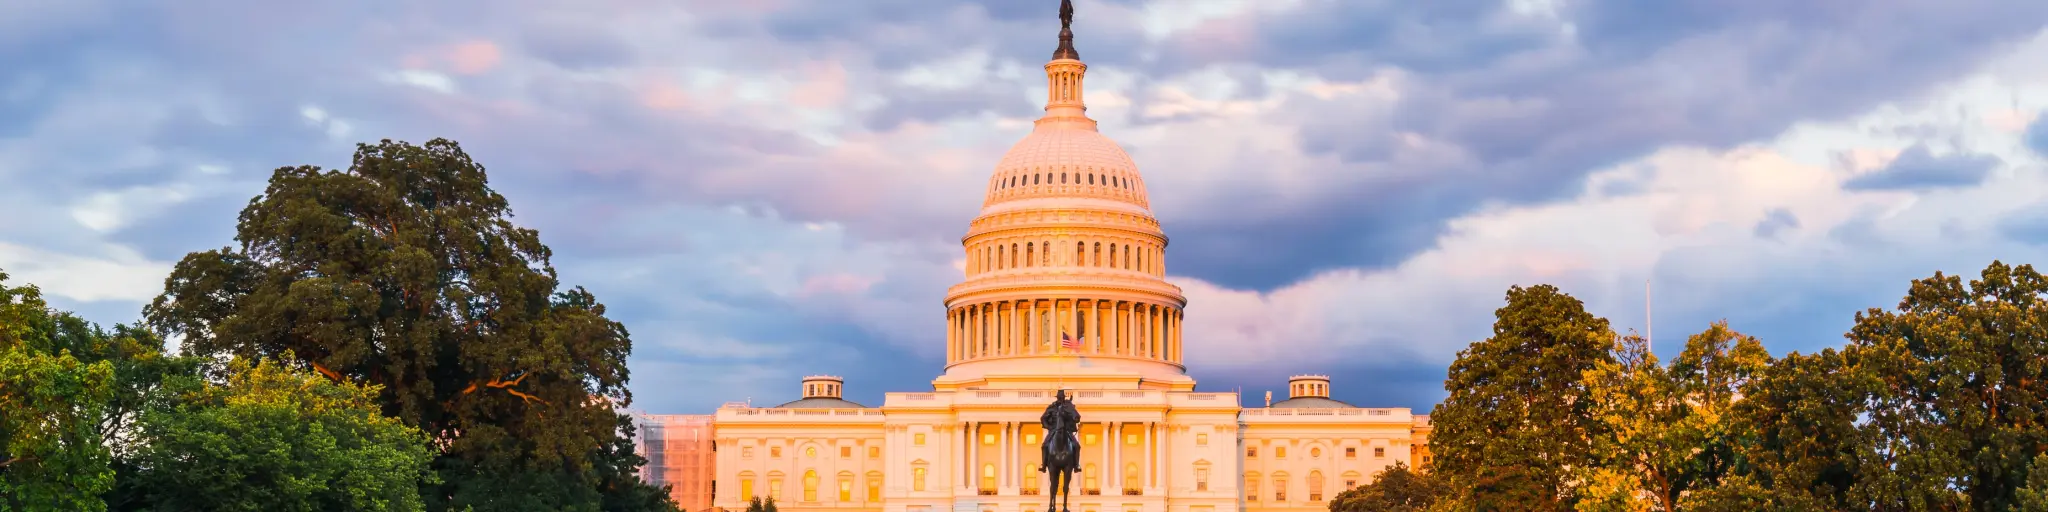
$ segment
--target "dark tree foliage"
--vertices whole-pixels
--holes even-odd
[[[622,463],[610,447],[622,434],[614,407],[628,405],[626,358],[631,344],[625,327],[604,317],[605,308],[583,288],[561,289],[537,232],[513,225],[507,200],[488,186],[485,170],[451,141],[436,139],[420,146],[394,141],[360,145],[348,170],[334,171],[307,166],[276,169],[265,192],[242,210],[237,228],[238,247],[189,254],[176,266],[163,294],[144,310],[151,327],[183,336],[190,354],[268,357],[294,351],[309,368],[330,378],[379,386],[382,412],[424,430],[439,448],[442,487],[425,490],[428,508],[507,510],[533,505],[556,510],[596,510],[606,466]]]
[[[1411,470],[1403,463],[1397,462],[1374,476],[1371,483],[1341,492],[1331,500],[1329,507],[1331,512],[1421,512],[1429,509],[1444,492],[1444,487],[1433,474]]]
[[[1858,473],[1875,509],[2007,511],[2019,502],[2018,491],[2028,486],[2034,460],[2048,450],[2048,300],[2048,281],[2029,265],[2013,267],[1995,261],[1971,282],[1940,273],[1914,282],[1895,312],[1874,308],[1857,316],[1847,347],[1857,372],[1876,380],[1865,429],[1876,439],[1872,450],[1863,451],[1863,467],[1884,469]]]
[[[1856,423],[1876,382],[1869,374],[1850,364],[1841,352],[1828,349],[1809,355],[1793,353],[1774,360],[1748,384],[1734,406],[1730,423],[1735,449],[1727,477],[1716,487],[1702,489],[1696,499],[1686,500],[1696,510],[1727,511],[1764,510],[1842,510],[1867,509],[1855,495],[1857,483],[1869,473],[1861,464],[1873,441]]]
[[[1610,349],[1616,339],[1606,320],[1587,313],[1580,301],[1547,284],[1528,288],[1514,287],[1507,292],[1507,305],[1497,310],[1493,336],[1468,346],[1450,367],[1445,385],[1450,396],[1433,410],[1431,447],[1436,456],[1431,471],[1448,480],[1461,508],[1481,510],[1571,510],[1579,499],[1570,474],[1594,463],[1592,441],[1605,430],[1593,413],[1595,402],[1582,375],[1602,364],[1614,361]]]

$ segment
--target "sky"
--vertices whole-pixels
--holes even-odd
[[[1485,338],[1510,285],[1555,284],[1621,329],[1649,330],[1660,354],[1674,355],[1686,336],[1722,319],[1779,354],[1837,346],[1859,310],[1896,307],[1911,281],[1941,272],[1973,277],[1992,261],[2041,264],[2048,235],[2048,3],[2035,0],[1431,0],[1077,0],[1074,43],[1087,63],[1090,115],[1135,158],[1168,237],[1167,272],[1187,295],[1186,363],[1203,390],[1242,390],[1249,406],[1299,372],[1331,375],[1333,397],[1363,406],[1428,408],[1442,398],[1445,368],[1468,343]],[[539,230],[565,286],[586,286],[631,333],[633,407],[653,413],[707,413],[728,400],[768,405],[797,398],[801,375],[844,375],[849,399],[878,406],[885,392],[926,390],[943,365],[944,289],[962,278],[962,237],[997,160],[1041,112],[1043,69],[1059,32],[1056,0],[496,0],[489,2],[173,0],[11,0],[0,2],[0,269],[42,288],[55,306],[104,324],[134,322],[183,254],[234,245],[234,219],[278,166],[346,167],[357,142],[451,138],[482,164],[522,225]]]

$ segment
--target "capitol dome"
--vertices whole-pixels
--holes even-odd
[[[1086,387],[1089,378],[1111,379],[1111,375],[1138,375],[1143,388],[1180,389],[1193,387],[1182,363],[1181,318],[1186,301],[1178,287],[1165,281],[1165,250],[1169,241],[1150,211],[1143,180],[1133,159],[1086,115],[1084,86],[1087,67],[1073,48],[1071,30],[1063,26],[1055,56],[1046,64],[1047,94],[1043,117],[998,161],[987,185],[983,207],[962,239],[965,258],[963,281],[947,291],[948,370],[936,385],[978,388],[1000,387],[1014,383],[1068,382]]]

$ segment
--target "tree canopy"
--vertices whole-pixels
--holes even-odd
[[[508,201],[489,186],[485,170],[451,141],[436,139],[420,145],[389,141],[359,146],[349,169],[332,171],[309,166],[277,168],[266,190],[240,213],[235,247],[192,253],[177,264],[162,294],[144,310],[149,324],[163,333],[183,336],[189,354],[262,358],[294,352],[305,367],[331,379],[375,385],[382,412],[426,431],[441,453],[435,465],[445,484],[428,492],[428,508],[460,507],[470,503],[528,502],[563,510],[597,510],[608,476],[598,469],[618,464],[608,445],[624,435],[614,408],[630,404],[625,363],[631,343],[625,327],[604,317],[605,307],[583,288],[561,289],[538,232],[513,225]],[[507,486],[503,482],[538,479],[563,485]]]
[[[84,361],[73,355],[59,337],[61,315],[50,310],[35,286],[9,287],[6,272],[0,272],[0,510],[49,511],[98,511],[107,508],[100,494],[113,488],[114,478],[110,453],[101,430],[105,404],[113,394],[114,366],[108,361]]]
[[[1482,510],[1572,510],[1581,494],[1571,472],[1594,465],[1593,442],[1609,429],[1592,414],[1597,404],[1583,374],[1615,361],[1610,349],[1615,339],[1607,321],[1586,312],[1581,302],[1546,284],[1527,288],[1513,287],[1507,293],[1507,305],[1497,310],[1492,337],[1472,344],[1452,363],[1444,386],[1450,395],[1432,412],[1433,431],[1429,444],[1436,457],[1431,469],[1448,479],[1463,504]]]
[[[1430,509],[1444,492],[1442,483],[1432,474],[1412,470],[1404,463],[1397,462],[1374,475],[1370,483],[1346,490],[1332,498],[1329,508],[1331,512],[1422,512]]]
[[[224,385],[209,386],[181,399],[179,405],[145,413],[137,465],[145,469],[123,483],[147,508],[164,510],[275,511],[422,511],[421,487],[434,481],[429,465],[434,455],[423,433],[379,413],[375,388],[333,381],[308,371],[293,370],[276,361],[244,360],[229,364]]]

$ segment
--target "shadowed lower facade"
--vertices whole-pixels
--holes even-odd
[[[1404,408],[1361,408],[1329,398],[1331,379],[1310,374],[1291,378],[1287,399],[1248,408],[1236,393],[1200,392],[1183,363],[1181,289],[1165,281],[1168,239],[1150,210],[1143,179],[1134,161],[1085,114],[1084,86],[1087,67],[1073,46],[1071,29],[1063,25],[1059,47],[1044,68],[1048,87],[1044,117],[995,165],[983,206],[962,240],[966,261],[963,281],[949,289],[945,300],[946,366],[928,391],[888,393],[879,407],[844,401],[841,378],[815,375],[801,380],[801,398],[769,408],[731,402],[711,415],[642,416],[643,452],[649,454],[648,479],[673,485],[684,510],[743,509],[752,496],[773,497],[784,511],[967,512],[1028,512],[1046,509],[1045,475],[1038,472],[1039,416],[1059,388],[1069,390],[1082,416],[1081,468],[1070,495],[1074,512],[1327,511],[1328,499],[1395,463],[1427,465],[1427,418]],[[709,440],[684,442],[669,437],[708,430]]]

